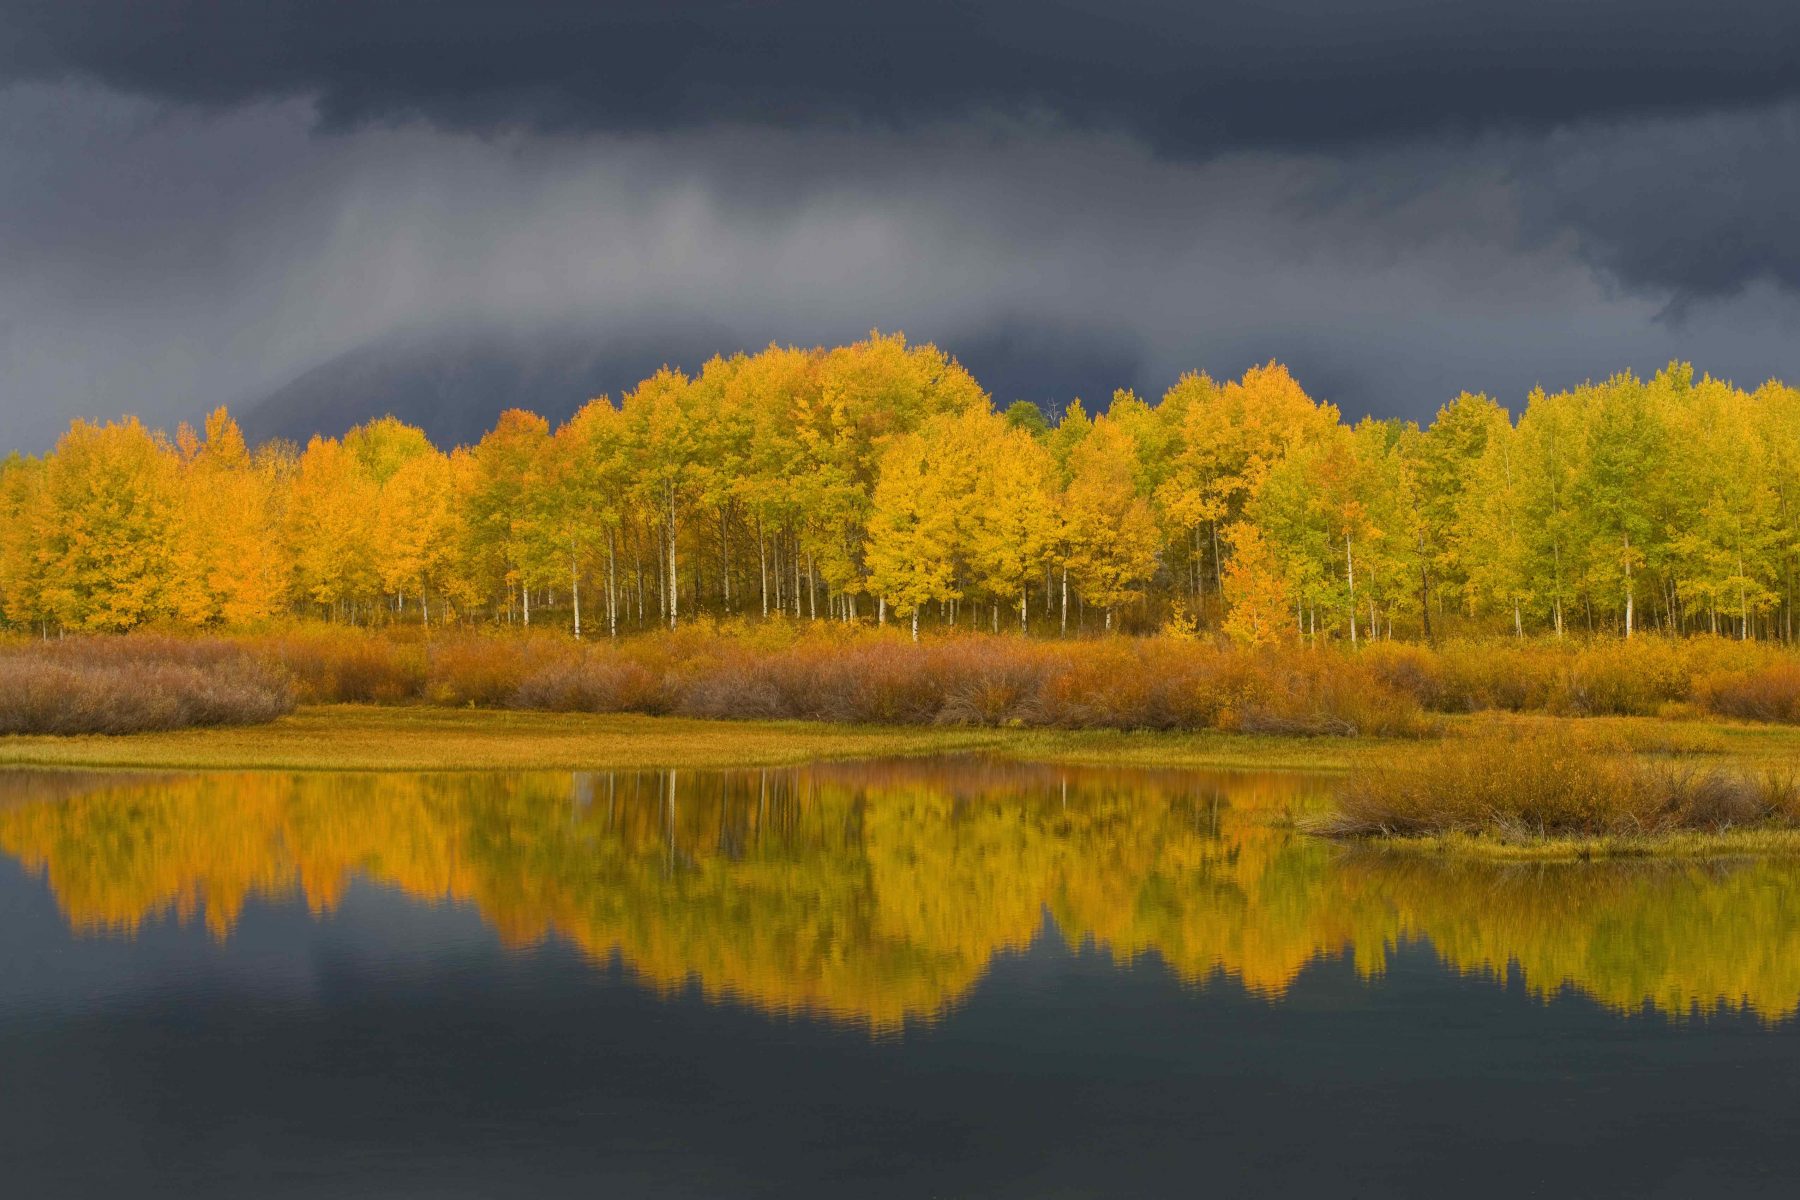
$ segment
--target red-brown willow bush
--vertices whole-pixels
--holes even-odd
[[[1430,712],[1535,711],[1574,716],[1704,711],[1743,719],[1800,721],[1800,657],[1778,647],[1714,638],[1578,642],[1454,641],[1439,647],[1379,642],[1354,650],[1340,646],[1248,649],[1197,639],[1112,637],[1056,641],[961,632],[913,643],[903,631],[814,624],[698,621],[681,628],[619,640],[572,641],[564,631],[368,631],[314,626],[246,637],[230,643],[288,678],[301,702],[408,703],[883,724],[956,724],[1166,730],[1216,730],[1295,735],[1415,735],[1427,730]],[[141,656],[201,655],[194,647],[226,642],[133,635],[104,643]]]
[[[1695,702],[1709,711],[1732,717],[1761,721],[1800,724],[1800,662],[1790,661],[1770,662],[1760,667],[1743,670],[1721,670],[1703,676],[1695,685]]]
[[[203,726],[256,724],[270,721],[292,710],[295,696],[286,673],[240,645],[214,639],[136,636],[127,638],[87,637],[0,645],[0,733],[113,734]]]
[[[902,635],[864,634],[755,645],[723,640],[699,658],[668,654],[667,695],[674,711],[708,717],[783,717],[858,723],[1021,725],[1075,728],[1218,729],[1299,734],[1417,734],[1425,727],[1419,705],[1351,657],[1294,650],[1246,651],[1175,639],[1109,639],[1054,643],[1007,636],[961,635],[913,643]],[[626,657],[644,653],[641,641],[621,648]]]
[[[290,673],[299,700],[309,703],[354,703],[389,704],[415,701],[422,698],[426,675],[425,646],[417,636],[377,635],[335,627],[302,627],[287,632],[245,639],[244,645]]]
[[[1453,641],[1436,648],[1400,643],[1375,643],[1360,652],[1377,677],[1434,712],[1472,712],[1485,710],[1534,711],[1573,716],[1656,715],[1672,705],[1691,704],[1718,714],[1764,720],[1794,720],[1780,705],[1749,700],[1747,693],[1769,688],[1765,700],[1780,695],[1783,678],[1800,677],[1800,661],[1792,652],[1770,644],[1709,637],[1674,640],[1649,634],[1626,641]]]

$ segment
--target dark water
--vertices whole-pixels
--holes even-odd
[[[1292,831],[1321,786],[1302,777],[1047,770],[915,762],[728,775],[0,777],[0,1189],[12,1196],[533,1196],[1794,1195],[1800,1174],[1800,865],[1785,862],[1509,868],[1345,852]]]

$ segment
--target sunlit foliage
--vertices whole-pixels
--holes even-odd
[[[1628,373],[1559,393],[1533,392],[1516,418],[1487,395],[1460,394],[1428,424],[1343,419],[1274,362],[1229,381],[1188,373],[1154,404],[1122,390],[1099,412],[1073,400],[1052,420],[1030,404],[998,408],[969,373],[937,348],[878,333],[849,346],[713,357],[694,375],[664,367],[613,402],[597,397],[558,430],[530,412],[507,411],[474,446],[442,450],[392,416],[306,444],[249,448],[224,410],[168,439],[136,422],[75,423],[50,455],[0,462],[0,616],[37,632],[126,630],[146,625],[241,628],[296,617],[355,623],[551,625],[584,635],[676,627],[696,615],[1052,633],[1171,630],[1261,643],[1438,639],[1445,635],[1692,635],[1791,641],[1800,563],[1800,391],[1775,381],[1749,393],[1676,362],[1647,380]]]

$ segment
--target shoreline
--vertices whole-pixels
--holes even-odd
[[[814,762],[968,755],[1036,765],[1340,774],[1402,763],[1425,747],[1466,737],[1576,723],[1635,755],[1758,772],[1800,759],[1800,727],[1656,718],[1571,718],[1485,715],[1445,718],[1428,739],[1302,737],[1232,733],[844,725],[788,721],[732,721],[622,714],[573,714],[422,706],[308,705],[270,724],[117,735],[11,735],[0,738],[0,771],[57,770],[111,772],[514,772],[623,769],[718,769],[793,766]],[[1522,864],[1643,859],[1711,859],[1800,854],[1800,829],[1756,827],[1635,837],[1600,836],[1525,838],[1462,834],[1338,837],[1307,828],[1303,817],[1296,830],[1354,854],[1393,854]]]
[[[1606,862],[1616,864],[1634,861],[1695,862],[1781,857],[1800,854],[1800,828],[1746,827],[1713,832],[1690,830],[1639,836],[1549,836],[1521,840],[1464,833],[1343,838],[1321,833],[1311,834],[1339,846],[1348,854],[1407,857],[1524,866]]]
[[[1435,734],[1426,738],[1301,736],[1200,731],[1135,731],[971,726],[853,725],[784,720],[724,720],[631,714],[556,713],[506,709],[336,704],[305,706],[268,724],[206,727],[115,735],[0,735],[0,769],[27,768],[362,771],[456,771],[657,767],[689,768],[794,765],[810,761],[978,753],[1014,761],[1072,765],[1337,772],[1401,762],[1420,748],[1471,735],[1577,726],[1636,754],[1755,769],[1800,760],[1800,726],[1650,717],[1556,717],[1533,714],[1484,714],[1439,718]]]
[[[838,724],[796,721],[745,721],[623,714],[562,713],[422,706],[308,705],[271,723],[116,735],[0,735],[0,769],[384,771],[507,771],[648,768],[709,769],[798,765],[817,761],[969,754],[1043,764],[1339,772],[1377,761],[1391,748],[1415,743],[1377,738],[1309,738],[1223,733]]]

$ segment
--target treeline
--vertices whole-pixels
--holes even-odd
[[[514,409],[475,445],[442,452],[419,430],[387,417],[333,438],[250,447],[224,410],[168,439],[131,419],[100,425],[77,421],[47,457],[11,457],[0,470],[0,610],[9,624],[46,633],[174,625],[239,628],[294,615],[354,623],[558,623],[593,634],[676,625],[694,613],[1068,633],[1102,629],[1226,634],[1244,644],[1434,636],[1445,632],[1718,634],[1791,641],[1800,543],[1800,390],[1772,381],[1751,394],[1677,364],[1644,381],[1628,373],[1562,393],[1533,392],[1517,421],[1486,395],[1458,395],[1428,425],[1368,419],[1350,427],[1274,362],[1229,382],[1187,374],[1153,404],[1122,390],[1102,415],[1074,403],[1053,424],[1023,401],[1001,412],[963,367],[932,346],[877,334],[850,346],[714,358],[694,377],[664,368],[615,403],[599,397],[559,428]]]

